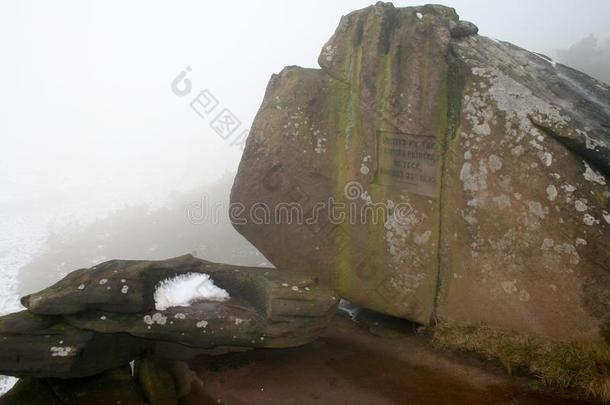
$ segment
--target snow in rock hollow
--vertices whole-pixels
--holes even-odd
[[[157,310],[165,310],[171,307],[188,307],[192,303],[196,301],[224,301],[229,299],[230,297],[227,291],[216,286],[208,274],[198,273],[187,273],[160,282],[154,294],[155,306]]]

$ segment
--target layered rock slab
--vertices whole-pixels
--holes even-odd
[[[90,376],[126,364],[146,349],[146,342],[139,342],[126,334],[98,334],[90,331],[80,330],[69,325],[57,317],[42,317],[23,311],[18,313],[0,318],[0,343],[2,347],[0,354],[0,373],[5,375],[40,378],[54,377],[59,378],[76,378]]]
[[[78,270],[47,289],[23,298],[22,302],[31,312],[41,315],[63,315],[65,321],[78,328],[103,333],[127,333],[133,336],[155,340],[173,342],[201,348],[213,348],[217,346],[272,347],[288,347],[308,342],[325,327],[338,303],[338,299],[331,290],[309,276],[291,272],[281,272],[274,269],[233,266],[210,262],[187,255],[163,261],[111,261],[86,269]],[[231,298],[225,301],[197,301],[188,306],[177,306],[157,311],[154,298],[155,288],[163,281],[183,274],[201,273],[209,275],[217,285],[227,291]]]
[[[88,376],[116,367],[146,355],[169,360],[187,360],[202,354],[211,354],[257,347],[274,348],[294,347],[310,342],[323,330],[334,314],[338,301],[333,291],[307,275],[266,268],[250,268],[213,263],[188,255],[161,261],[111,261],[86,269],[77,270],[47,289],[21,299],[28,310],[0,318],[0,341],[4,348],[0,356],[0,373],[13,376],[72,378]],[[212,301],[202,298],[184,306],[171,306],[162,310],[156,310],[155,291],[162,281],[193,273],[208,274],[217,285],[229,292],[230,298],[223,301]]]
[[[271,78],[260,111],[255,119],[230,198],[238,208],[232,213],[235,227],[278,267],[310,271],[332,284],[342,296],[366,308],[424,323],[435,319],[453,322],[481,322],[558,339],[601,340],[607,335],[610,309],[608,260],[610,255],[609,161],[610,93],[608,86],[583,74],[513,45],[479,36],[473,24],[459,20],[453,9],[440,6],[397,8],[386,2],[343,16],[335,34],[323,48],[319,60],[322,70],[290,67]],[[335,203],[343,204],[343,218],[325,209]]]

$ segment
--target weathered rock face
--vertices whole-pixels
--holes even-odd
[[[324,47],[319,62],[324,70],[288,68],[272,78],[260,111],[254,123],[232,192],[232,202],[242,203],[249,208],[260,201],[274,210],[283,203],[300,204],[307,224],[291,223],[278,216],[262,226],[250,221],[242,226],[236,218],[237,229],[252,242],[278,267],[316,270],[346,298],[375,310],[426,322],[432,313],[438,273],[438,230],[440,182],[433,176],[440,168],[440,160],[435,157],[437,140],[443,139],[445,131],[446,102],[447,50],[450,39],[450,22],[458,19],[451,9],[429,6],[418,9],[396,9],[391,6],[379,4],[343,18],[334,36]],[[405,218],[405,226],[394,220],[369,221],[333,220],[324,209],[315,220],[317,203],[327,203],[330,198],[353,207],[357,214],[369,203],[408,203],[413,209]],[[420,152],[431,156],[422,161],[422,181],[398,180],[391,176],[393,157],[383,149],[402,139],[421,144]],[[416,12],[420,12],[426,16],[419,20]]]
[[[19,381],[14,388],[0,398],[0,405],[61,405],[114,404],[148,405],[155,404],[147,401],[141,389],[132,376],[129,364],[123,367],[108,371],[92,377],[73,379],[42,379],[26,378]]]
[[[476,35],[476,26],[460,20],[452,9],[440,6],[397,8],[386,2],[346,15],[318,58],[321,70],[290,67],[273,76],[251,131],[232,192],[234,226],[278,267],[314,272],[334,286],[342,296],[366,308],[424,323],[436,318],[452,322],[486,322],[499,327],[514,328],[552,338],[598,340],[608,330],[610,309],[610,192],[608,186],[610,171],[610,88],[585,75],[514,46]]]
[[[98,310],[122,313],[144,312],[154,310],[155,306],[153,295],[156,287],[161,280],[175,275],[193,272],[201,272],[211,267],[212,263],[202,261],[190,255],[187,255],[171,259],[158,261],[119,260],[113,260],[102,263],[91,268],[78,270],[71,273],[54,285],[43,290],[38,293],[26,296],[21,299],[23,305],[34,313],[42,315],[65,315],[79,313],[89,310]]]
[[[77,329],[65,323],[59,317],[42,317],[24,311],[0,318],[0,341],[2,348],[0,355],[0,373],[6,375],[41,378],[53,377],[60,378],[76,378],[90,376],[126,364],[147,349],[147,342],[140,342],[125,334],[99,334],[89,331]]]
[[[464,78],[458,129],[448,140],[443,176],[442,259],[441,295],[438,305],[438,316],[453,321],[477,320],[511,329],[525,330],[555,339],[610,340],[610,177],[610,88],[585,75],[504,42],[499,43],[483,37],[470,37],[453,44],[452,49]]]
[[[309,276],[271,269],[234,266],[214,263],[187,255],[162,261],[109,261],[88,269],[78,270],[47,289],[23,298],[22,302],[31,312],[41,315],[63,315],[65,322],[80,329],[95,331],[101,333],[126,333],[137,337],[207,349],[222,346],[255,347],[290,347],[309,342],[323,329],[333,314],[338,302],[332,291]],[[163,280],[187,273],[204,273],[210,275],[216,284],[230,293],[231,299],[223,302],[205,301],[193,303],[190,307],[172,307],[162,311],[155,310],[154,289]]]
[[[163,261],[110,261],[88,269],[78,270],[47,289],[23,298],[22,302],[30,310],[0,318],[0,339],[3,349],[0,355],[0,374],[41,378],[75,378],[89,376],[127,363],[144,355],[171,360],[190,359],[198,355],[257,347],[275,348],[299,346],[315,339],[331,319],[339,302],[332,291],[307,275],[280,272],[274,269],[241,267],[212,263],[188,255]],[[204,273],[210,275],[216,284],[229,292],[231,299],[222,302],[198,301],[187,307],[170,307],[164,310],[155,310],[154,291],[160,281],[187,273]]]

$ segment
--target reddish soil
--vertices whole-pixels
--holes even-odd
[[[553,393],[530,389],[532,381],[525,378],[508,376],[499,365],[441,351],[430,346],[427,338],[410,331],[397,333],[395,328],[380,336],[378,323],[374,322],[376,335],[345,317],[338,315],[324,335],[314,343],[296,349],[260,350],[202,358],[190,365],[203,380],[204,392],[192,393],[189,404],[308,404],[550,404],[557,405],[582,404]]]

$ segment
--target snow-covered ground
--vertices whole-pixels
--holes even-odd
[[[45,249],[46,240],[50,227],[60,227],[64,225],[83,225],[104,217],[110,212],[126,205],[155,202],[160,205],[168,194],[168,190],[162,190],[162,186],[152,191],[145,193],[134,190],[123,189],[118,192],[103,192],[106,185],[74,184],[50,187],[43,181],[29,177],[0,176],[0,316],[23,309],[19,302],[18,285],[18,277],[19,269],[30,262],[32,258]],[[15,379],[0,377],[0,395],[14,385]]]
[[[0,315],[4,315],[12,312],[19,311],[22,307],[19,302],[17,278],[19,269],[28,263],[31,258],[42,248],[45,240],[46,228],[37,221],[37,215],[24,215],[15,209],[7,210],[6,204],[0,203],[0,284],[1,288],[0,297]],[[0,395],[12,387],[16,381],[15,377],[0,377]]]

